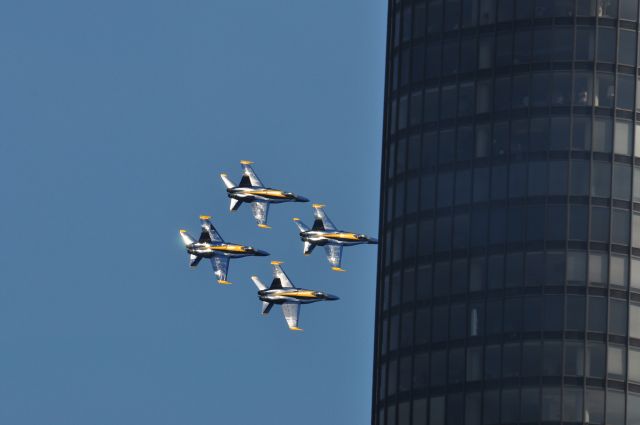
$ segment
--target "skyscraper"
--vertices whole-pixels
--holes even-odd
[[[638,425],[640,421],[640,127],[636,105],[638,17],[638,0],[390,0],[389,7],[380,229],[372,422],[381,425],[581,424]]]

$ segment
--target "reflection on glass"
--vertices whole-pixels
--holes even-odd
[[[596,96],[594,99],[594,105],[602,107],[613,107],[613,103],[615,91],[614,83],[613,74],[607,73],[598,73],[596,83],[596,90],[595,92]]]

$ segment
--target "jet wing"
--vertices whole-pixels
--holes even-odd
[[[314,215],[316,219],[321,221],[325,230],[336,230],[335,226],[326,214],[323,209],[324,205],[315,204],[313,205],[314,211]],[[316,226],[314,222],[314,231]]]
[[[281,262],[273,261],[272,264],[274,268],[273,273],[274,279],[280,279],[280,284],[282,288],[295,288],[283,270],[280,266]]]
[[[252,162],[250,161],[241,161],[242,166],[244,170],[244,175],[248,176],[253,187],[265,187],[255,173],[251,166]]]
[[[255,201],[251,203],[253,215],[256,221],[260,227],[267,227],[266,223],[267,221],[269,206],[266,202]]]
[[[210,216],[200,216],[201,222],[202,231],[198,242],[218,242],[222,243],[224,241],[220,235],[212,224],[209,220]]]
[[[231,283],[227,281],[227,275],[229,263],[230,258],[223,256],[215,256],[210,259],[213,269],[215,275],[217,279],[218,283],[225,284]]]
[[[326,252],[327,258],[331,265],[333,266],[334,270],[336,269],[340,270],[342,251],[342,246],[338,245],[325,245],[324,247]]]
[[[298,327],[298,323],[299,315],[300,305],[295,303],[283,303],[282,306],[282,310],[288,325],[291,330],[302,330]]]

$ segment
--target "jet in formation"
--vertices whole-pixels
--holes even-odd
[[[189,262],[191,267],[196,267],[203,258],[210,259],[218,283],[223,284],[229,284],[232,282],[227,281],[227,275],[230,259],[248,256],[269,256],[268,252],[256,249],[250,246],[236,244],[225,242],[210,221],[210,216],[200,216],[202,231],[198,241],[189,235],[186,230],[180,230],[180,234],[189,255]]]
[[[328,217],[324,211],[324,205],[317,204],[313,204],[315,221],[311,230],[298,218],[293,219],[300,231],[300,237],[304,244],[303,251],[304,255],[309,255],[317,245],[324,246],[328,260],[334,271],[346,271],[341,268],[342,247],[346,246],[362,244],[377,244],[377,239],[361,234],[340,230],[338,230]]]
[[[294,202],[308,202],[308,199],[290,192],[265,187],[255,173],[251,166],[252,162],[244,160],[240,162],[244,170],[240,183],[236,186],[227,176],[227,174],[221,174],[221,177],[227,189],[227,195],[230,199],[230,210],[235,211],[240,207],[243,202],[251,204],[253,215],[259,227],[264,228],[270,228],[267,224],[269,205],[273,203]]]
[[[262,314],[267,316],[274,304],[280,304],[284,315],[290,330],[303,330],[298,327],[300,305],[312,303],[320,301],[329,301],[338,300],[338,297],[327,293],[299,288],[296,288],[291,282],[280,266],[283,262],[276,261],[272,261],[274,278],[269,288],[264,285],[256,275],[251,277],[258,290],[258,296],[262,303]]]

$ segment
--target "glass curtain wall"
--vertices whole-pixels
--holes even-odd
[[[372,423],[379,425],[588,424],[640,425],[640,121],[636,91],[638,75],[638,0],[390,0],[389,8],[382,179]]]

